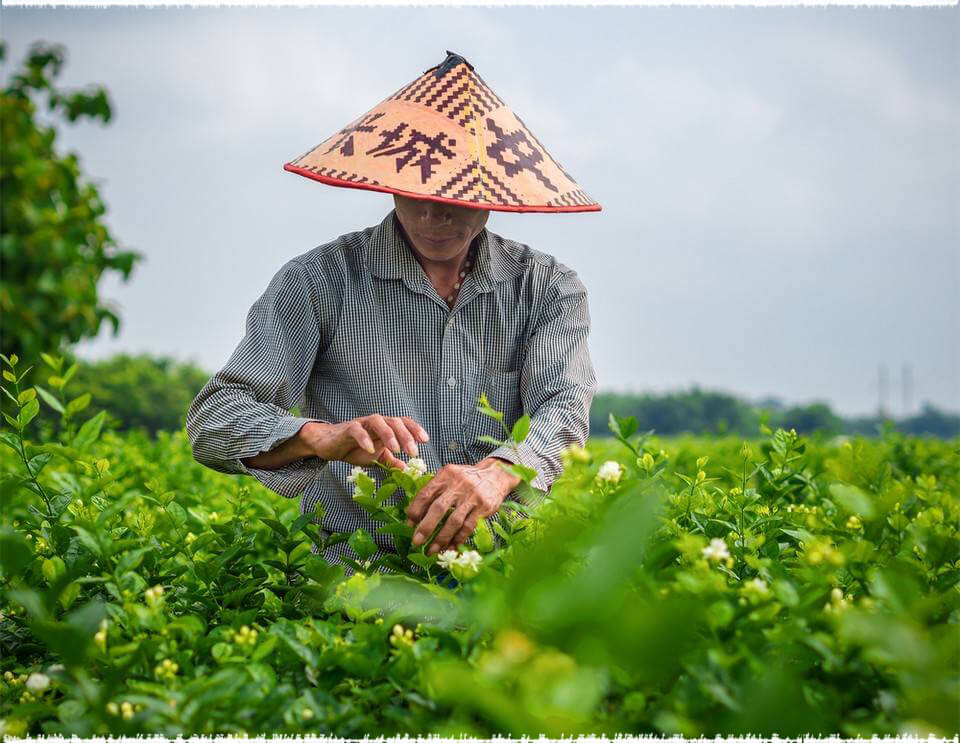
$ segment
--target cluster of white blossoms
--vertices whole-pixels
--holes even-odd
[[[346,477],[347,482],[355,484],[352,495],[355,498],[364,494],[357,482],[358,476],[365,473],[365,469],[359,466],[354,466],[351,471],[350,475]]]
[[[730,558],[730,554],[724,540],[719,538],[713,538],[708,546],[703,548],[702,553],[709,561],[717,562]]]
[[[425,474],[427,470],[427,465],[423,459],[414,457],[409,460],[403,470],[403,473],[415,479]]]
[[[623,470],[619,462],[612,460],[608,460],[602,464],[597,473],[596,477],[599,481],[614,484],[618,482],[622,476]]]
[[[49,688],[51,682],[49,677],[42,673],[32,673],[27,680],[25,685],[27,689],[34,693],[41,694]]]
[[[443,568],[449,571],[456,579],[461,580],[474,577],[479,571],[479,567],[482,561],[482,557],[479,552],[472,550],[468,550],[462,553],[452,550],[445,550],[438,555],[438,564]]]

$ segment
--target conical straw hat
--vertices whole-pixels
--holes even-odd
[[[564,212],[599,211],[602,207],[590,198],[546,150],[513,111],[484,82],[464,58],[447,51],[447,58],[303,155],[285,164],[284,169],[330,185],[379,191],[482,209],[519,212]]]

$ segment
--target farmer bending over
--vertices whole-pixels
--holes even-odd
[[[421,458],[437,476],[412,499],[407,512],[417,546],[427,538],[449,509],[453,510],[431,547],[431,554],[454,548],[470,537],[480,517],[493,517],[521,480],[504,469],[504,463],[520,463],[539,472],[531,486],[545,492],[561,470],[561,452],[571,444],[585,444],[596,381],[587,345],[590,324],[586,291],[576,273],[551,256],[486,230],[489,211],[551,212],[600,210],[462,58],[449,52],[446,59],[284,169],[327,184],[393,193],[394,207],[378,225],[343,235],[286,262],[247,314],[245,336],[224,367],[207,382],[188,409],[186,426],[195,460],[219,472],[250,474],[279,495],[301,498],[301,513],[324,505],[323,529],[329,533],[367,529],[379,547],[373,561],[393,550],[391,536],[374,533],[379,525],[352,501],[348,477],[353,465],[405,466],[399,455]],[[484,392],[509,429],[525,412],[531,416],[530,432],[518,449],[478,442],[478,436],[503,437],[499,422],[477,412],[477,397]],[[344,541],[327,549],[324,557],[333,564],[355,556]],[[377,467],[369,472],[380,485],[384,476]],[[288,412],[299,405],[303,418]]]

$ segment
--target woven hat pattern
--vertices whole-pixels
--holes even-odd
[[[445,62],[430,69],[311,150],[284,165],[286,170],[332,185],[368,189],[492,210],[553,212],[597,211],[601,208],[550,155],[523,122],[462,58],[449,52]]]

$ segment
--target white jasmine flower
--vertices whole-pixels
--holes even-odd
[[[767,594],[769,590],[767,583],[759,578],[755,578],[744,585],[744,590],[758,594]]]
[[[32,673],[26,682],[26,687],[32,692],[42,693],[50,687],[50,678],[44,674],[40,673]]]
[[[598,471],[596,476],[598,480],[611,483],[617,483],[620,479],[622,475],[622,468],[620,464],[613,460],[608,460],[602,464]]]
[[[711,561],[717,562],[723,559],[729,558],[730,556],[727,546],[724,540],[719,538],[713,538],[708,546],[702,549],[702,554]]]
[[[427,472],[427,466],[424,460],[420,458],[411,458],[407,463],[403,470],[404,474],[414,478],[418,478]]]
[[[347,481],[351,483],[356,483],[357,477],[360,474],[364,473],[364,469],[359,466],[354,466],[351,471],[350,475],[347,476]]]
[[[472,550],[468,550],[461,554],[457,559],[457,564],[474,570],[478,568],[482,561],[482,557],[479,552]]]
[[[438,563],[443,569],[450,570],[455,563],[457,563],[459,556],[456,550],[445,550],[438,555]]]

